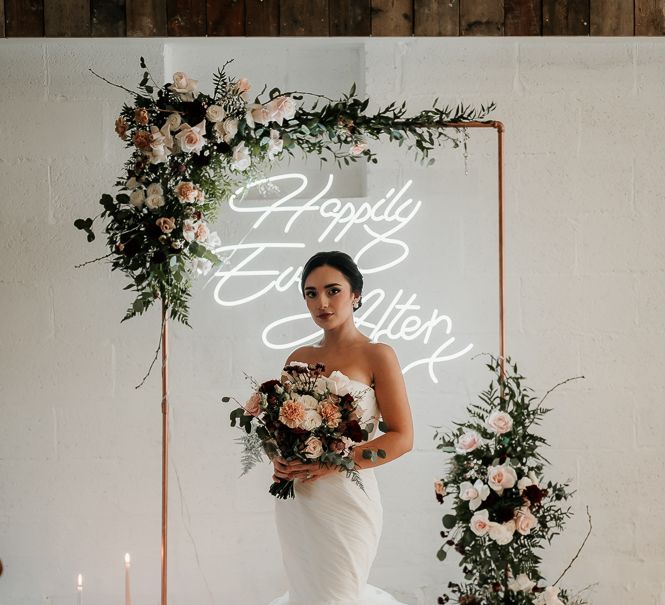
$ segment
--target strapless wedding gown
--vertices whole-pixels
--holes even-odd
[[[374,469],[361,469],[360,474],[365,491],[351,481],[344,472],[330,474],[312,482],[303,483],[297,479],[294,483],[295,499],[275,499],[275,517],[289,589],[285,594],[271,601],[269,605],[405,605],[383,590],[367,583],[370,569],[375,557],[382,529],[383,511]],[[377,431],[380,414],[373,388],[350,378],[354,395],[361,396],[360,405],[364,410],[363,420],[374,422],[374,429],[368,438],[372,439]]]

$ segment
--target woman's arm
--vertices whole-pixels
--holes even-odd
[[[383,421],[387,426],[387,432],[382,435],[355,447],[353,455],[357,468],[368,468],[375,467],[393,460],[413,449],[413,421],[402,372],[396,355],[391,346],[381,343],[371,344],[372,350],[371,364],[375,383],[374,390]],[[369,448],[373,450],[383,449],[386,454],[385,458],[377,458],[374,462],[363,457],[362,451]]]

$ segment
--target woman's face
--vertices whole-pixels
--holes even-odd
[[[305,281],[304,294],[308,309],[313,319],[317,325],[326,330],[339,326],[346,322],[353,313],[353,302],[356,297],[352,291],[349,282],[343,273],[332,267],[325,265],[312,270]]]

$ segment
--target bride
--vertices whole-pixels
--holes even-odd
[[[275,516],[289,588],[288,592],[272,601],[269,605],[403,605],[385,591],[366,582],[376,553],[382,527],[382,505],[373,467],[389,462],[410,451],[413,446],[413,423],[401,369],[393,349],[386,344],[374,343],[356,328],[352,312],[361,306],[363,277],[353,260],[345,252],[318,252],[304,265],[301,288],[313,321],[324,331],[320,343],[296,349],[286,362],[323,363],[332,379],[347,386],[354,395],[361,396],[360,404],[364,411],[363,421],[373,421],[374,429],[363,445],[374,450],[383,449],[387,456],[373,461],[362,456],[362,446],[352,450],[356,468],[360,470],[365,492],[337,469],[275,457],[273,481],[294,480],[295,499],[275,499]],[[387,432],[375,438],[380,416],[387,425]]]

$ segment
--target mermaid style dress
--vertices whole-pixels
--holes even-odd
[[[360,473],[365,492],[342,472],[327,475],[315,481],[306,483],[296,480],[294,484],[296,498],[285,500],[275,499],[275,517],[289,589],[285,594],[273,600],[269,605],[405,605],[383,590],[367,583],[370,569],[375,557],[382,529],[383,509],[374,469],[362,469]],[[380,415],[374,390],[366,384],[351,379],[354,395],[361,395],[360,406],[364,409],[363,420],[374,422],[374,429],[369,438],[374,438]]]

